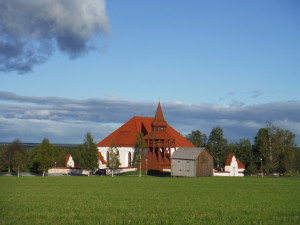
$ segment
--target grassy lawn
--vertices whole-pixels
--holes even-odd
[[[127,177],[123,176],[115,177],[61,177],[0,177],[0,225],[13,224],[81,224],[181,224],[266,224],[300,224],[300,178],[263,178],[258,177],[230,178],[215,177],[193,178]]]

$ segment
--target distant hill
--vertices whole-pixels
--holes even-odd
[[[77,147],[81,144],[57,144],[53,143],[54,146],[59,147]],[[41,143],[21,143],[27,148],[31,148],[35,147]],[[0,146],[7,145],[11,143],[12,142],[0,142]]]

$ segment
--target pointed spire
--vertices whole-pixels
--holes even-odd
[[[164,127],[164,129],[167,125],[167,123],[164,118],[164,117],[160,103],[159,101],[158,106],[156,112],[155,117],[152,123],[152,126],[155,127]]]
[[[164,122],[164,118],[162,110],[160,103],[159,101],[157,109],[155,116],[155,119],[159,120],[163,120]]]

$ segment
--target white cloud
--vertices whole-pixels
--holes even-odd
[[[19,137],[24,140],[27,138],[38,141],[41,135],[57,141],[71,140],[75,143],[80,143],[85,132],[90,131],[95,132],[94,134],[98,141],[106,136],[115,129],[134,116],[154,116],[157,105],[157,102],[135,102],[118,98],[94,99],[79,100],[62,98],[21,96],[13,93],[0,92],[0,133],[1,141],[9,141],[14,138]],[[266,104],[261,104],[239,107],[204,104],[190,104],[171,102],[167,103],[162,103],[163,112],[168,123],[184,135],[194,130],[200,130],[208,135],[213,127],[220,126],[223,128],[225,136],[230,141],[236,141],[241,138],[249,138],[252,142],[259,129],[266,126],[267,122],[271,122],[276,126],[289,130],[296,134],[298,143],[300,143],[300,102],[273,102]]]

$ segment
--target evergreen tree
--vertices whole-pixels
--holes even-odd
[[[236,153],[236,157],[245,165],[246,171],[249,166],[251,162],[252,161],[253,161],[252,147],[251,143],[249,139],[239,139],[241,140],[237,143],[237,147],[238,151]]]
[[[215,167],[218,169],[223,169],[225,165],[226,157],[226,151],[227,141],[224,137],[223,135],[223,131],[221,127],[217,127],[213,128],[209,136],[208,143],[207,145],[208,149],[211,153],[215,160],[214,159]]]
[[[79,146],[78,152],[80,156],[79,159],[79,164],[82,169],[89,171],[88,174],[89,175],[91,171],[93,172],[97,169],[99,165],[98,150],[96,145],[93,141],[93,139],[92,135],[88,132],[85,136],[84,142],[83,144]]]
[[[116,144],[114,140],[112,140],[110,146],[109,150],[108,150],[107,154],[109,154],[108,157],[108,166],[111,170],[112,174],[112,178],[113,177],[115,170],[119,168],[120,164],[119,153],[119,151]]]

